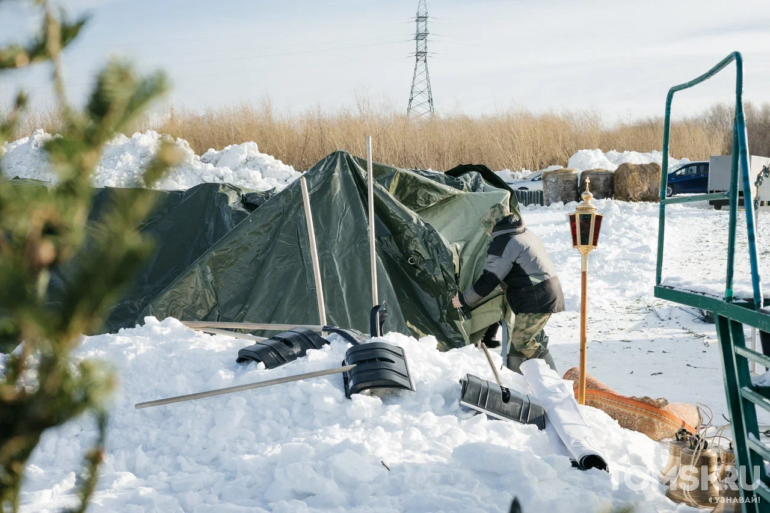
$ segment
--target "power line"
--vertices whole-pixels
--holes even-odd
[[[432,116],[434,112],[433,100],[427,59],[428,55],[427,45],[428,33],[428,14],[426,0],[419,0],[417,13],[415,17],[416,30],[414,39],[416,43],[415,58],[415,65],[407,113],[409,117],[419,118],[425,116]]]

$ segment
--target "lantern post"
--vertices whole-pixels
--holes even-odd
[[[585,405],[586,372],[587,328],[587,287],[588,257],[590,252],[597,246],[603,215],[596,213],[596,208],[591,201],[593,197],[589,190],[590,179],[586,178],[586,189],[581,196],[582,200],[576,208],[574,213],[568,215],[570,225],[573,247],[579,250],[581,257],[581,304],[580,337],[579,384],[578,400],[579,404]]]

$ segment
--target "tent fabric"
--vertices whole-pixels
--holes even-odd
[[[202,184],[183,191],[147,191],[155,196],[156,203],[150,216],[138,227],[140,232],[151,237],[156,245],[153,255],[134,279],[131,286],[112,309],[100,332],[113,332],[124,327],[132,327],[141,321],[140,315],[148,303],[190,265],[216,242],[246,218],[262,203],[268,199],[273,193],[246,191],[228,184]],[[112,202],[127,189],[113,188],[100,188],[95,191],[88,221],[90,230],[98,230],[100,220],[110,211]],[[71,264],[52,272],[49,294],[52,306],[56,305],[58,295],[66,281],[78,264],[77,257]]]
[[[420,336],[434,334],[443,350],[467,344],[469,324],[451,304],[451,297],[481,274],[492,226],[511,209],[511,191],[493,186],[475,171],[461,173],[456,177],[429,171],[411,171],[374,163],[378,285],[380,302],[386,301],[390,310],[384,329]],[[148,303],[136,321],[147,314],[162,318],[171,316],[185,320],[238,321],[315,324],[319,321],[305,219],[299,183],[295,182],[266,202],[215,243]],[[340,150],[329,155],[306,173],[314,222],[327,314],[327,324],[367,331],[371,296],[368,243],[366,162]]]

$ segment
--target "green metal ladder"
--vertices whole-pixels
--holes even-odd
[[[754,484],[753,489],[740,488],[744,512],[770,512],[770,482],[765,467],[765,460],[770,461],[770,448],[760,441],[756,409],[757,405],[770,412],[770,392],[752,386],[748,361],[754,361],[770,369],[770,358],[745,346],[744,325],[770,333],[770,309],[764,309],[756,244],[754,206],[751,200],[751,183],[749,173],[749,153],[742,98],[743,80],[743,62],[740,52],[733,52],[706,73],[691,81],[671,88],[667,96],[664,125],[663,152],[655,297],[713,312],[720,347],[725,388],[732,426],[735,455],[741,483]],[[674,94],[704,82],[721,71],[734,60],[736,65],[736,100],[733,133],[730,192],[696,195],[678,198],[666,198],[671,106]],[[723,298],[661,285],[664,247],[666,205],[696,201],[705,201],[729,198],[728,253],[725,294]],[[734,298],[733,283],[739,174],[743,188],[753,293],[753,300]]]

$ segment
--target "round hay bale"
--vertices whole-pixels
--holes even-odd
[[[582,172],[580,177],[579,192],[582,193],[586,187],[586,179],[590,178],[590,185],[589,189],[595,199],[602,199],[613,198],[614,172],[603,169],[594,169]]]
[[[567,203],[578,199],[578,180],[577,171],[573,169],[560,169],[556,170],[548,171],[543,172],[543,188],[544,204],[548,205],[559,202]]]
[[[656,163],[637,165],[625,163],[619,166],[614,175],[614,186],[613,188],[614,198],[618,200],[639,202],[644,201],[655,202],[659,202],[661,171],[661,167]]]

